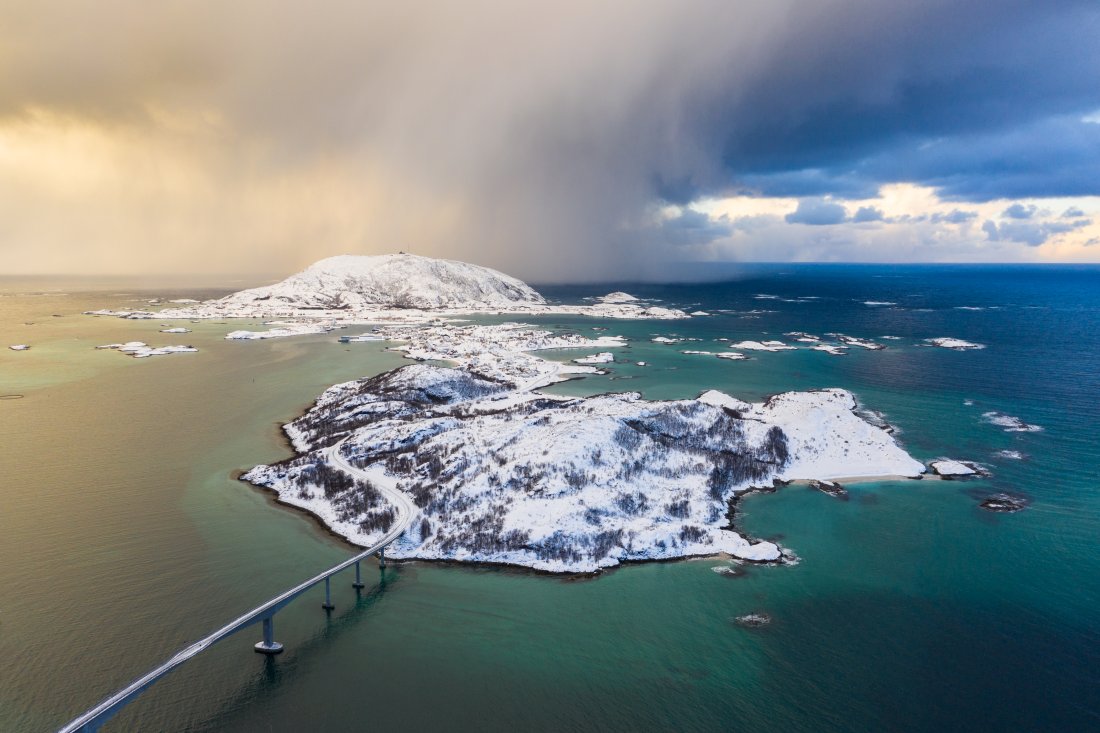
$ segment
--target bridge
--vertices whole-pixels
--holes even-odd
[[[378,553],[381,565],[385,564],[384,549],[405,532],[415,512],[413,504],[405,494],[397,489],[396,481],[380,474],[368,476],[366,472],[350,464],[340,452],[345,438],[322,452],[330,463],[355,478],[373,483],[395,508],[397,516],[390,528],[377,543],[348,559],[293,587],[233,620],[212,633],[181,650],[166,661],[93,707],[60,729],[60,733],[94,732],[123,707],[164,676],[218,642],[258,622],[262,623],[262,640],[253,647],[258,653],[277,654],[284,649],[274,638],[274,614],[293,600],[323,581],[325,586],[325,597],[322,607],[331,611],[331,576],[353,566],[355,570],[354,588],[363,588],[359,562]]]

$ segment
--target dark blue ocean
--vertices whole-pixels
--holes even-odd
[[[105,728],[118,731],[485,730],[584,731],[1100,731],[1100,266],[1008,266],[756,265],[711,271],[722,282],[668,285],[622,283],[540,288],[553,299],[575,301],[617,289],[710,316],[663,322],[541,318],[541,325],[627,336],[608,374],[555,385],[553,391],[575,394],[636,390],[651,398],[693,397],[712,387],[752,400],[785,390],[843,386],[898,428],[897,439],[919,460],[950,457],[982,463],[991,475],[966,481],[890,481],[850,485],[846,501],[797,485],[742,500],[739,526],[756,537],[778,540],[800,558],[798,564],[723,575],[729,562],[717,558],[628,566],[588,579],[565,579],[516,570],[421,563],[391,564],[360,596],[345,584],[333,584],[336,611],[326,616],[315,598],[304,598],[279,613],[276,629],[288,651],[275,660],[251,652],[259,633],[243,632],[159,683]],[[236,324],[188,324],[199,353],[138,361],[92,348],[99,343],[158,339],[159,323],[80,317],[92,307],[130,307],[142,297],[211,297],[211,291],[136,291],[107,286],[0,283],[0,339],[33,345],[29,352],[0,352],[0,559],[0,730],[49,730],[240,612],[350,553],[315,523],[235,479],[236,471],[288,455],[278,426],[298,415],[324,387],[401,364],[382,344],[338,344],[333,334],[244,343],[222,339]],[[803,348],[732,361],[680,352],[728,349],[726,341],[781,339],[792,331],[871,338],[888,348],[835,356]],[[978,507],[984,496],[1010,493],[1029,502],[1018,514],[994,514]],[[923,345],[938,336],[984,344],[981,350],[954,351]],[[986,413],[1015,417],[1036,430],[1009,433]],[[770,626],[745,629],[734,618],[753,611],[770,615]],[[696,339],[669,346],[650,341],[660,335]]]

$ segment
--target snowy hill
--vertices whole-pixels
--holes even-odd
[[[306,269],[275,284],[236,292],[220,299],[155,310],[86,310],[87,315],[115,316],[128,319],[205,319],[256,318],[289,320],[285,328],[266,331],[233,331],[229,339],[256,339],[325,332],[341,326],[359,323],[428,323],[441,316],[457,316],[479,313],[530,315],[579,315],[615,319],[677,319],[689,317],[683,310],[647,303],[637,303],[635,297],[620,293],[591,304],[548,304],[541,294],[522,281],[486,267],[460,262],[399,253],[375,256],[343,255],[320,260]]]
[[[491,269],[471,264],[401,253],[375,256],[342,255],[324,259],[276,284],[237,292],[219,301],[223,305],[233,307],[269,305],[283,305],[297,308],[339,310],[358,310],[370,307],[428,309],[482,307],[504,307],[522,304],[541,304],[545,302],[542,296],[522,281]]]

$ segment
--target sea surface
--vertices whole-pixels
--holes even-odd
[[[276,615],[276,637],[287,649],[275,659],[253,654],[258,627],[217,645],[147,691],[106,726],[105,731],[501,730],[548,731],[1100,731],[1100,268],[1081,266],[783,266],[738,267],[726,282],[697,285],[609,285],[542,288],[547,295],[568,302],[616,289],[709,314],[686,321],[602,322],[578,317],[526,319],[542,325],[630,338],[608,374],[554,385],[559,394],[638,391],[649,398],[689,398],[713,387],[750,400],[791,389],[845,387],[899,428],[898,438],[918,460],[948,457],[986,464],[992,476],[968,481],[900,481],[852,485],[846,502],[798,485],[743,499],[739,526],[754,537],[776,539],[801,559],[794,566],[752,567],[735,576],[722,558],[628,565],[592,578],[563,578],[514,569],[415,562],[368,568],[368,587],[358,594],[338,575],[331,615],[322,610],[319,588]],[[224,622],[353,552],[314,521],[235,478],[240,470],[290,454],[279,427],[306,409],[325,387],[405,363],[379,343],[338,344],[333,334],[243,343],[222,338],[243,323],[186,323],[191,334],[160,334],[161,323],[79,315],[86,308],[139,308],[147,298],[213,297],[225,290],[139,289],[125,283],[2,279],[0,288],[0,731],[50,731]],[[744,363],[679,353],[685,349],[722,351],[730,340],[780,338],[787,331],[838,332],[881,341],[884,351],[754,353]],[[194,344],[200,352],[137,360],[94,346],[124,340]],[[1010,491],[1031,501],[1020,514],[992,514],[977,507],[983,496]],[[920,345],[942,335],[982,343],[985,350],[959,352]],[[1017,417],[1042,431],[1008,432],[982,417],[991,410]],[[746,629],[733,620],[751,611],[769,614],[770,626]],[[657,335],[700,339],[670,346],[650,342]]]

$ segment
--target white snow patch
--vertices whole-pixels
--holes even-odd
[[[794,331],[796,332],[788,332],[783,334],[797,341],[805,343],[815,343],[821,341],[820,337],[809,333]]]
[[[177,345],[158,347],[152,347],[142,341],[131,341],[131,342],[102,345],[96,347],[97,349],[114,350],[131,355],[135,358],[145,358],[176,353],[197,352],[198,348],[188,345]]]
[[[403,343],[392,350],[403,352],[409,358],[420,361],[429,360],[449,361],[474,373],[510,384],[520,390],[531,390],[565,379],[570,375],[597,373],[593,366],[565,364],[541,358],[529,352],[559,349],[614,348],[624,346],[626,342],[621,336],[603,336],[593,340],[573,333],[556,333],[521,324],[508,323],[495,325],[463,326],[379,326],[375,333],[385,339]]]
[[[339,337],[338,341],[342,343],[380,342],[385,340],[384,338],[375,334],[368,334],[370,333],[353,336],[345,336]]]
[[[1039,432],[1044,429],[1040,426],[1026,423],[1019,418],[994,411],[983,413],[983,418],[988,422],[999,427],[1003,428],[1005,432]]]
[[[614,355],[610,352],[603,352],[596,354],[579,358],[573,359],[574,362],[580,364],[601,364],[614,362]]]
[[[856,415],[857,405],[854,394],[842,389],[827,389],[813,392],[790,392],[774,396],[744,415],[745,418],[758,418],[768,423],[777,425],[785,432],[791,456],[790,462],[782,471],[780,477],[785,480],[804,479],[831,480],[856,477],[889,476],[916,477],[924,472],[925,467],[906,453],[887,432]]]
[[[775,340],[761,342],[757,341],[748,340],[737,343],[731,343],[728,348],[760,351],[775,352],[787,350],[795,350],[798,348]]]
[[[156,318],[158,314],[150,311],[137,311],[100,309],[98,310],[83,311],[83,315],[104,316],[109,316],[133,320],[144,320]]]
[[[232,331],[224,337],[228,340],[261,340],[308,334],[326,333],[336,329],[336,325],[331,322],[310,322],[289,324],[263,331],[239,330]]]
[[[699,395],[696,399],[700,402],[717,407],[727,408],[739,412],[743,412],[752,409],[752,405],[720,391],[716,390],[708,390]]]
[[[766,541],[761,541],[751,545],[738,535],[727,532],[730,537],[735,537],[742,541],[730,547],[725,551],[738,558],[758,562],[773,562],[779,560],[781,556],[780,548],[776,544]]]
[[[937,474],[941,476],[968,476],[977,475],[978,471],[965,463],[959,461],[948,459],[934,461],[929,464],[930,468]]]
[[[933,338],[923,339],[932,346],[955,350],[971,350],[984,349],[986,345],[971,342],[956,338],[950,337],[939,337]]]
[[[628,293],[620,291],[616,291],[597,298],[604,303],[611,304],[620,304],[638,302],[638,298]]]
[[[882,350],[886,348],[885,346],[870,340],[850,336],[842,334],[830,334],[843,344],[851,346],[855,346],[869,350]]]

